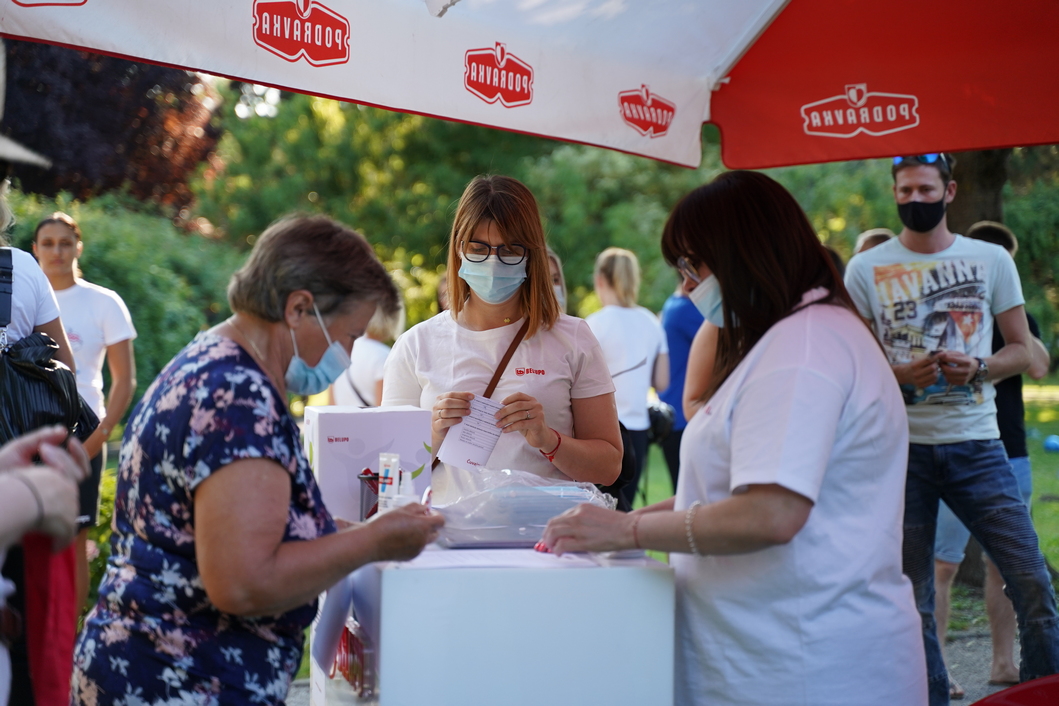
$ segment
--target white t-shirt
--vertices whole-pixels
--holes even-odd
[[[746,554],[698,557],[681,552],[670,555],[677,582],[677,704],[718,705],[773,704],[816,706],[917,706],[927,703],[926,668],[920,623],[910,581],[902,573],[902,528],[908,437],[904,405],[891,371],[867,327],[852,312],[836,306],[811,305],[774,324],[688,425],[683,435],[675,510],[686,510],[694,500],[706,505],[724,500],[754,484],[778,484],[815,502],[805,525],[789,543]],[[806,295],[818,297],[827,292],[821,288]]]
[[[350,357],[351,364],[347,371],[334,382],[333,389],[334,404],[361,407],[378,405],[379,401],[375,399],[376,384],[383,379],[384,367],[390,348],[383,343],[365,336],[355,340]],[[352,386],[356,385],[356,392]]]
[[[905,363],[937,350],[954,350],[981,359],[992,355],[994,316],[1024,303],[1018,272],[1010,255],[1000,246],[957,235],[953,244],[942,252],[931,254],[916,253],[904,247],[896,237],[853,258],[846,269],[846,285],[862,316],[874,321],[876,334],[884,347],[891,364]],[[910,425],[910,442],[920,444],[940,444],[999,438],[993,382],[950,387],[940,374],[936,383],[924,389],[908,385],[902,387]]]
[[[55,294],[77,366],[77,390],[101,420],[105,415],[102,371],[107,347],[121,341],[136,339],[137,335],[127,308],[120,296],[113,291],[78,278],[73,286],[56,292]]]
[[[410,329],[397,339],[385,366],[383,406],[410,405],[431,410],[440,394],[453,391],[483,394],[500,361],[522,324],[522,320],[496,329],[474,331],[458,325],[449,312],[442,312]],[[547,424],[562,434],[573,435],[572,399],[590,398],[613,392],[614,388],[599,346],[588,325],[583,320],[562,314],[550,330],[540,330],[531,338],[524,339],[514,353],[492,396],[496,402],[521,391],[537,399],[543,406]],[[526,471],[548,478],[569,479],[518,432],[503,434],[485,466],[491,470],[512,469]],[[433,501],[440,505],[476,489],[475,473],[441,463],[432,475]]]
[[[657,317],[645,308],[608,305],[586,318],[602,349],[615,386],[615,399],[619,420],[628,430],[647,430],[650,424],[647,408],[647,394],[651,385],[655,361],[658,355],[668,353],[666,334]]]
[[[11,251],[13,272],[11,321],[7,328],[7,339],[9,344],[17,341],[32,333],[37,326],[50,322],[60,317],[60,312],[49,282],[32,255],[17,248],[3,248]]]

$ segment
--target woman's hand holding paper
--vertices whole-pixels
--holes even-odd
[[[373,517],[366,526],[374,532],[375,561],[400,561],[412,559],[418,555],[426,545],[436,540],[440,529],[445,524],[442,515],[419,504],[410,504]]]
[[[551,430],[546,422],[543,407],[537,399],[524,393],[516,393],[509,396],[502,401],[503,407],[496,413],[497,425],[503,428],[504,433],[521,432],[529,444],[535,448],[551,451],[557,444],[556,433]]]

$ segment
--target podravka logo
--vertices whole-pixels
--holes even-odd
[[[507,51],[505,44],[497,42],[494,48],[486,48],[467,51],[465,55],[465,85],[466,89],[488,103],[499,102],[508,108],[526,105],[533,101],[533,70],[531,66]]]
[[[12,0],[17,5],[27,7],[54,6],[80,6],[86,4],[88,0]]]
[[[620,112],[624,121],[643,135],[653,138],[667,135],[668,128],[675,115],[676,108],[675,104],[655,94],[650,93],[648,86],[642,85],[640,89],[620,92],[618,95]]]
[[[803,128],[806,134],[812,135],[847,138],[862,133],[874,136],[879,136],[916,127],[919,123],[917,96],[911,95],[876,92],[868,92],[866,83],[847,85],[843,94],[801,106],[801,114],[804,121]]]
[[[345,63],[349,61],[349,23],[345,18],[315,0],[254,0],[254,43],[293,63],[304,57],[313,67]]]

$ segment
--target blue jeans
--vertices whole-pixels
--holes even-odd
[[[948,506],[942,501],[939,508],[935,544],[935,559],[953,564],[960,564],[964,558],[970,532],[956,517]],[[1032,493],[1032,470],[1029,456],[1009,459],[1023,502],[1029,507]]]
[[[1050,577],[1026,507],[1001,442],[997,439],[934,445],[910,444],[908,472],[906,481],[903,556],[903,570],[913,583],[916,603],[921,616],[927,663],[928,685],[931,706],[948,705],[948,677],[938,641],[934,613],[934,546],[939,500],[944,500],[993,560],[1005,582],[1005,594],[1011,599],[1017,616],[1021,651],[1020,680],[1025,681],[1059,672],[1059,616]]]

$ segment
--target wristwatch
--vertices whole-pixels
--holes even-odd
[[[970,382],[975,384],[984,382],[988,374],[989,370],[988,365],[984,359],[980,358],[975,358],[978,362],[978,367]]]

